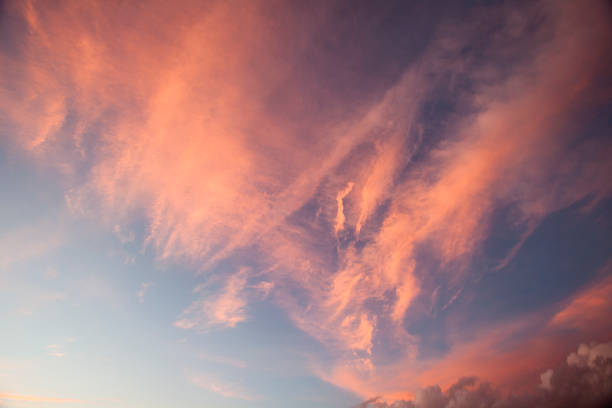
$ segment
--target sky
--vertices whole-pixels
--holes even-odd
[[[265,0],[193,1],[1,0],[0,13],[0,408],[322,407],[403,408],[596,406],[612,396],[612,45],[612,3],[602,0],[466,1]]]

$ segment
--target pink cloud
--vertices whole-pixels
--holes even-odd
[[[609,262],[601,271],[605,279],[597,279],[584,289],[571,298],[563,308],[556,313],[549,323],[550,328],[567,329],[572,329],[584,332],[590,332],[601,335],[606,334],[609,329],[607,323],[607,317],[612,309],[612,274],[612,262]]]
[[[197,286],[194,292],[200,293],[201,299],[196,301],[186,309],[175,323],[176,327],[185,329],[196,328],[203,330],[222,327],[231,328],[246,320],[248,316],[246,309],[248,300],[267,296],[272,288],[272,283],[263,281],[253,285],[248,282],[249,269],[244,268],[227,279],[223,287],[213,292],[207,289],[207,284]]]
[[[542,12],[549,17],[550,40],[537,47],[537,55],[500,80],[490,81],[492,67],[473,70],[452,49],[460,47],[464,34],[440,35],[433,45],[388,91],[333,121],[304,116],[297,124],[268,106],[273,91],[282,88],[295,103],[312,95],[299,77],[297,58],[317,32],[319,21],[310,23],[298,39],[280,35],[301,21],[283,6],[273,23],[259,2],[237,6],[222,1],[205,8],[192,1],[177,9],[155,0],[135,24],[127,24],[114,8],[103,3],[87,6],[73,0],[54,8],[30,1],[10,4],[10,12],[24,17],[30,30],[23,40],[23,58],[14,60],[2,55],[0,74],[14,78],[16,86],[0,98],[0,106],[15,129],[15,141],[37,161],[67,169],[67,202],[75,213],[97,218],[127,242],[133,239],[122,226],[144,218],[148,230],[143,245],[152,248],[159,259],[184,262],[203,272],[238,249],[250,248],[266,266],[264,272],[246,268],[216,278],[220,289],[214,292],[205,287],[174,324],[181,329],[233,328],[248,318],[248,301],[269,294],[297,326],[329,348],[337,360],[317,372],[329,381],[359,393],[391,392],[419,385],[422,377],[444,384],[466,365],[477,371],[492,370],[492,364],[509,364],[508,377],[530,367],[516,353],[495,354],[491,347],[504,336],[492,329],[478,342],[456,345],[441,367],[419,364],[414,360],[419,339],[404,330],[403,321],[415,297],[424,290],[419,277],[418,248],[428,245],[443,264],[458,263],[448,281],[457,291],[469,270],[465,265],[482,248],[495,209],[504,205],[516,207],[515,221],[525,240],[546,215],[593,195],[592,203],[610,195],[610,143],[598,140],[585,148],[592,160],[585,164],[582,150],[575,151],[571,120],[575,107],[590,104],[593,81],[609,66],[601,64],[612,36],[604,5],[592,1],[590,8],[568,3],[541,2]],[[437,77],[450,73],[471,75],[479,85],[464,98],[476,112],[449,124],[444,139],[417,161],[413,156],[422,142],[417,116]],[[395,379],[399,368],[378,363],[375,345],[383,337],[407,352],[400,361],[413,363],[413,371]],[[590,307],[588,301],[578,301],[556,321],[571,322],[575,311]],[[313,202],[317,214],[294,223],[290,217]],[[338,232],[352,233],[361,241],[341,245]],[[512,38],[517,23],[509,16],[502,34]],[[225,387],[211,382],[207,389],[231,397]],[[340,95],[329,104],[351,105]],[[266,283],[260,287],[252,281],[263,277]],[[331,241],[332,251],[320,249]],[[502,266],[517,252],[512,250]]]

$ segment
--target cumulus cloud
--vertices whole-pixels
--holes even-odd
[[[581,344],[576,352],[571,353],[567,358],[567,365],[584,368],[595,368],[600,366],[600,360],[604,360],[612,359],[612,343],[605,343],[599,344],[593,343],[591,344]]]
[[[576,352],[572,353],[567,357],[567,361],[556,368],[548,370],[541,375],[542,383],[540,389],[529,393],[514,392],[508,395],[485,381],[480,381],[474,377],[463,377],[443,392],[439,386],[431,386],[418,391],[413,400],[403,400],[391,402],[382,401],[378,398],[371,399],[360,404],[359,408],[474,408],[556,408],[569,407],[602,408],[607,407],[612,401],[612,343],[602,343],[581,344]]]

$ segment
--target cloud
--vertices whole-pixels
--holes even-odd
[[[342,190],[338,192],[336,199],[337,204],[338,208],[337,209],[337,213],[335,223],[335,228],[334,228],[336,235],[344,228],[345,217],[344,212],[344,206],[343,201],[346,196],[350,193],[355,183],[349,182],[346,187]]]
[[[198,356],[201,359],[210,362],[229,366],[237,368],[246,368],[246,364],[244,361],[230,357],[215,355],[204,353],[199,353]]]
[[[58,277],[58,273],[56,268],[50,267],[48,268],[47,268],[44,274],[45,278],[51,280],[55,279]]]
[[[245,392],[235,385],[226,383],[215,378],[209,375],[199,375],[191,378],[191,382],[195,385],[199,387],[220,395],[226,398],[250,401],[257,399],[258,398]]]
[[[113,226],[113,231],[119,239],[122,244],[126,244],[134,241],[135,239],[135,235],[133,231],[131,231],[127,232],[122,230],[120,225],[117,224]]]
[[[50,356],[57,357],[63,357],[67,354],[61,349],[63,348],[59,345],[55,344],[51,344],[51,345],[46,346],[47,352]]]
[[[218,327],[233,327],[247,319],[246,305],[249,298],[266,297],[272,288],[271,282],[262,281],[251,285],[248,280],[250,270],[243,268],[228,279],[221,288],[210,289],[208,284],[197,286],[194,292],[201,294],[202,299],[196,301],[184,311],[175,323],[176,327],[185,329],[196,328],[202,330],[206,330]]]
[[[478,113],[457,124],[456,134],[432,150],[428,160],[413,166],[407,177],[396,185],[387,215],[373,239],[364,246],[357,258],[348,250],[322,299],[314,301],[309,310],[317,310],[318,305],[340,305],[347,319],[358,319],[363,315],[366,302],[375,299],[388,302],[390,314],[378,314],[378,323],[388,318],[400,325],[415,297],[422,289],[416,274],[422,267],[416,262],[418,250],[426,245],[443,263],[455,265],[447,281],[461,282],[461,276],[469,271],[461,267],[476,253],[487,236],[493,212],[500,207],[509,206],[516,208],[513,222],[528,232],[548,215],[594,193],[595,197],[609,195],[609,186],[601,185],[609,166],[601,155],[594,167],[582,166],[582,160],[566,145],[571,139],[561,123],[572,115],[573,106],[589,96],[581,93],[580,81],[593,81],[599,69],[596,62],[601,58],[602,49],[592,49],[590,45],[610,36],[610,25],[595,16],[598,3],[593,3],[593,9],[576,10],[567,2],[564,7],[552,9],[555,34],[553,40],[542,45],[534,61],[493,86],[483,86],[476,91]],[[326,378],[330,381],[362,394],[370,386],[388,387],[390,375],[380,365],[377,372],[352,367],[350,362],[341,362]],[[367,350],[373,337],[364,336],[362,344],[351,341],[351,336],[359,332],[357,325],[349,335],[337,330],[336,338],[347,338],[345,345],[356,350]],[[328,321],[339,313],[321,308],[314,321]],[[310,331],[324,340],[320,324]],[[580,44],[559,52],[563,45],[574,41]],[[479,82],[484,73],[476,68],[473,74]],[[312,254],[307,253],[307,268],[312,268]],[[338,327],[338,320],[330,320],[330,327]],[[409,344],[415,339],[405,336]],[[567,180],[578,181],[568,185]],[[576,27],[575,32],[566,27]]]
[[[540,388],[529,393],[512,392],[509,396],[486,382],[482,382],[474,377],[464,377],[443,392],[439,386],[432,386],[419,390],[413,400],[403,400],[391,402],[382,401],[378,398],[371,399],[359,405],[360,408],[456,408],[465,407],[518,408],[540,408],[572,406],[576,407],[601,408],[606,407],[612,400],[612,343],[591,343],[590,345],[581,344],[578,351],[569,355],[566,362],[553,370],[548,370],[541,375],[542,383]]]
[[[605,333],[608,329],[606,323],[609,312],[612,308],[612,262],[608,262],[601,270],[600,273],[603,277],[596,280],[570,298],[554,316],[549,323],[550,327],[568,330],[593,331],[597,331]]]
[[[503,6],[485,9],[452,28],[440,27],[433,39],[385,89],[365,92],[359,98],[326,85],[335,72],[317,72],[308,61],[322,49],[319,42],[331,14],[325,7],[305,16],[287,4],[214,2],[204,6],[194,1],[173,8],[163,1],[152,1],[145,10],[131,4],[121,11],[103,2],[90,7],[78,1],[64,1],[54,8],[41,1],[10,2],[7,11],[27,25],[18,38],[22,51],[16,56],[0,53],[0,73],[12,86],[2,85],[0,104],[9,136],[36,161],[66,169],[66,201],[75,214],[94,217],[126,243],[135,239],[132,226],[142,223],[147,227],[143,247],[153,250],[160,261],[183,262],[208,278],[175,323],[178,328],[208,330],[234,327],[248,319],[249,302],[267,297],[283,308],[295,325],[325,345],[333,357],[316,370],[327,381],[363,394],[382,387],[392,393],[409,384],[419,387],[418,370],[427,371],[417,360],[420,339],[404,327],[418,295],[433,297],[427,279],[447,282],[451,294],[443,303],[448,311],[466,283],[476,279],[470,260],[481,252],[497,211],[510,208],[512,226],[522,237],[499,263],[502,270],[541,221],[554,212],[586,199],[592,206],[610,195],[611,145],[607,139],[584,139],[574,125],[581,112],[601,100],[596,81],[610,69],[607,46],[612,36],[606,3],[538,2],[507,14]],[[428,119],[428,107],[441,98],[452,99],[453,114]],[[414,371],[392,382],[396,361],[411,362]],[[232,272],[219,272],[219,262],[232,258]],[[587,303],[578,301],[569,310],[585,309]],[[478,350],[460,344],[450,350]],[[385,349],[400,350],[391,359]],[[491,349],[493,336],[482,342]]]
[[[600,278],[580,290],[571,297],[553,305],[548,305],[530,312],[500,320],[484,325],[473,325],[460,311],[445,322],[446,338],[450,348],[443,353],[427,358],[415,358],[414,354],[407,353],[386,364],[375,364],[366,369],[349,359],[330,370],[320,369],[319,375],[330,382],[344,384],[365,398],[374,395],[382,395],[386,400],[403,399],[413,399],[417,390],[429,384],[437,384],[443,389],[450,387],[457,378],[468,375],[486,379],[504,392],[512,392],[530,387],[535,379],[561,359],[584,338],[607,339],[612,334],[606,320],[610,310],[606,289],[609,276],[609,262],[598,271]],[[590,298],[594,301],[578,315],[580,324],[576,326],[575,319],[560,320],[558,316],[566,316],[577,300]]]
[[[589,344],[581,344],[576,352],[570,354],[567,358],[567,365],[582,368],[588,367],[589,368],[596,368],[600,366],[600,360],[605,360],[612,359],[612,343],[604,343],[600,344],[594,343]]]
[[[146,282],[142,283],[140,288],[137,294],[138,300],[141,305],[144,301],[144,297],[149,288],[153,286],[155,284],[152,282]]]

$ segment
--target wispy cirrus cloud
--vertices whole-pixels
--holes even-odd
[[[256,400],[258,397],[250,394],[242,390],[238,386],[221,381],[210,375],[205,375],[201,374],[191,378],[191,382],[195,385],[209,391],[222,396],[226,398],[250,401]]]
[[[246,283],[246,273],[238,273],[229,279],[225,286],[219,292],[194,303],[187,309],[183,312],[183,316],[175,322],[176,327],[188,329],[193,328],[232,327],[246,319],[246,298],[243,293]]]
[[[208,282],[197,286],[193,291],[201,297],[184,310],[178,320],[174,323],[176,327],[187,329],[195,328],[203,330],[224,327],[234,327],[247,319],[247,305],[250,300],[261,299],[267,297],[274,284],[265,280],[254,283],[249,281],[250,269],[243,268],[222,282],[222,287],[215,287],[213,282]]]
[[[564,307],[556,313],[549,323],[549,327],[554,327],[566,329],[572,329],[583,332],[586,331],[597,332],[600,336],[606,334],[607,328],[606,322],[608,313],[612,310],[612,273],[612,263],[609,262],[601,271],[602,278],[598,279],[572,297]]]
[[[140,304],[144,303],[144,299],[145,295],[149,289],[153,286],[154,286],[154,282],[143,282],[140,287],[139,291],[137,293],[138,300]]]
[[[477,278],[468,266],[482,249],[497,210],[511,208],[511,224],[522,237],[498,264],[502,270],[541,221],[554,212],[586,199],[593,204],[610,195],[610,143],[600,138],[582,140],[572,126],[581,109],[600,100],[596,82],[610,67],[606,45],[612,36],[605,3],[593,1],[587,6],[542,1],[507,16],[503,8],[485,10],[502,18],[486,23],[478,16],[459,27],[439,32],[387,89],[365,92],[357,103],[348,92],[333,92],[309,78],[311,71],[307,61],[329,11],[324,7],[304,18],[289,5],[279,5],[272,17],[267,11],[269,4],[212,2],[208,7],[187,1],[181,9],[154,0],[145,12],[130,5],[124,13],[100,2],[89,8],[70,0],[54,8],[32,1],[10,3],[9,11],[23,19],[29,29],[22,35],[23,51],[16,59],[3,55],[1,73],[13,80],[0,102],[16,142],[37,159],[65,168],[70,185],[66,198],[74,212],[98,217],[124,241],[132,241],[129,224],[144,221],[148,229],[143,245],[154,250],[159,259],[184,262],[200,272],[206,282],[174,324],[181,329],[233,328],[248,318],[248,302],[267,296],[282,307],[295,325],[324,344],[334,356],[331,364],[322,364],[318,374],[330,382],[362,394],[402,392],[407,384],[417,387],[429,368],[416,362],[420,338],[404,326],[419,295],[435,296],[425,281],[442,277],[452,293],[442,304],[450,305],[467,281]],[[456,102],[455,113],[432,125],[425,116],[428,107],[442,93]],[[398,366],[388,363],[387,346],[399,354],[394,360],[414,363],[414,372],[405,373],[398,382],[389,383]],[[229,258],[238,266],[229,271],[212,269]],[[498,334],[486,337],[479,346],[493,350]],[[487,37],[481,51],[470,51],[469,43]],[[133,24],[123,24],[135,12],[141,17]],[[474,343],[453,348],[475,351]],[[231,394],[215,384],[215,392]],[[457,369],[469,361],[457,359]],[[446,363],[457,356],[450,351]]]
[[[246,362],[242,360],[236,358],[219,355],[215,355],[207,353],[199,353],[197,357],[205,361],[223,365],[225,365],[237,368],[246,368],[247,366]]]

